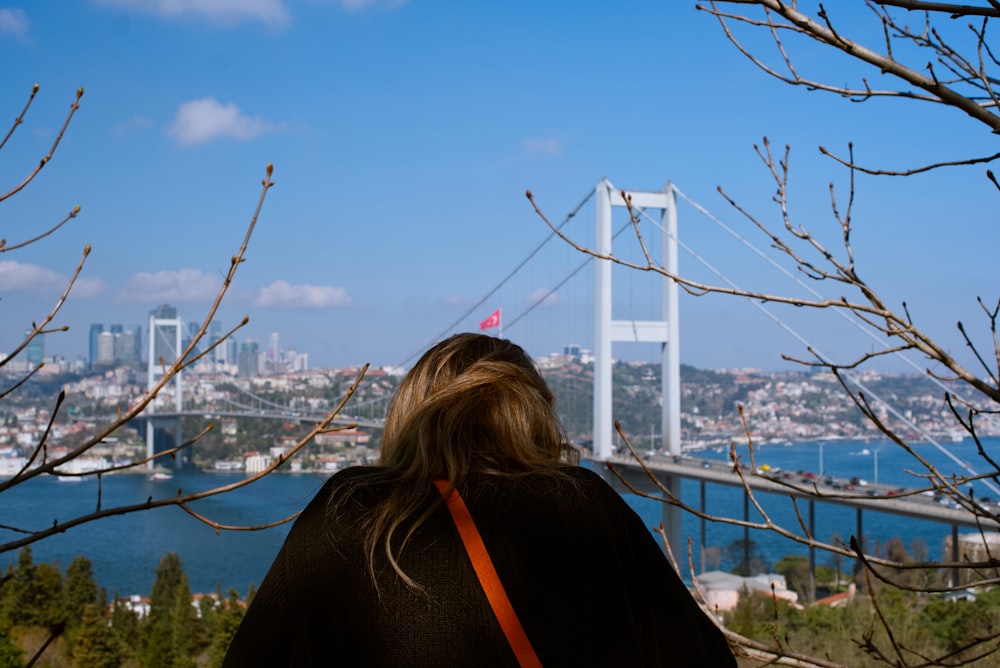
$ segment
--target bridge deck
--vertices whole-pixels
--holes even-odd
[[[965,508],[954,508],[937,502],[934,498],[916,491],[898,492],[892,486],[870,485],[850,491],[837,491],[819,479],[802,482],[802,476],[797,474],[790,480],[782,479],[779,474],[769,477],[754,474],[744,469],[744,475],[750,488],[755,491],[779,494],[805,500],[847,506],[859,509],[899,515],[971,528],[1000,529],[1000,523],[988,518],[977,517]],[[672,476],[742,488],[743,482],[731,463],[726,461],[655,455],[643,461],[659,479]],[[637,461],[630,455],[619,455],[608,459],[629,483],[642,492],[657,494],[659,490]],[[610,473],[608,479],[622,491],[628,490]]]

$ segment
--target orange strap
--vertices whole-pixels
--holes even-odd
[[[447,481],[435,480],[434,482],[443,497],[455,523],[476,574],[499,623],[521,667],[541,668],[542,665],[530,643],[504,589],[473,519],[457,489],[450,487]]]

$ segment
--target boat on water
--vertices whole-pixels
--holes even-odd
[[[155,482],[164,481],[168,481],[173,479],[173,475],[167,472],[157,471],[150,475],[149,478],[150,480]]]

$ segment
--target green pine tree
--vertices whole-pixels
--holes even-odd
[[[84,556],[76,556],[68,566],[63,591],[63,608],[68,627],[74,628],[80,625],[85,606],[100,603],[98,584],[94,580],[92,562]]]
[[[12,625],[11,614],[17,594],[16,591],[19,587],[19,583],[14,575],[14,570],[12,565],[8,563],[8,565],[2,577],[0,577],[0,627],[4,627]]]
[[[160,560],[150,602],[150,612],[145,624],[144,641],[142,651],[142,664],[148,668],[187,668],[194,665],[194,641],[196,622],[195,610],[191,604],[192,596],[180,557],[174,553],[169,553]]]
[[[175,594],[171,628],[171,642],[174,652],[171,668],[194,668],[195,642],[197,631],[197,616],[196,611],[192,604],[192,595],[185,575],[183,582],[183,586],[176,589]]]
[[[198,651],[206,650],[211,643],[219,617],[225,603],[222,593],[221,585],[217,585],[217,590],[214,596],[206,595],[201,597],[197,605],[198,626],[198,633],[195,643]]]
[[[4,587],[11,586],[9,594],[5,599],[5,616],[12,625],[56,627],[62,623],[64,616],[62,608],[62,575],[58,567],[51,564],[34,564],[30,547],[24,547],[18,554],[18,564],[12,571],[13,579]]]
[[[123,652],[120,644],[101,609],[95,603],[85,604],[81,611],[80,628],[72,653],[72,658],[75,665],[80,667],[95,668],[115,668],[122,664]]]
[[[222,609],[217,613],[211,639],[211,643],[208,650],[208,667],[215,668],[221,666],[227,650],[245,614],[245,607],[239,600],[238,592],[234,588],[229,590],[228,598],[223,602]]]
[[[132,656],[140,646],[139,619],[137,614],[126,606],[126,601],[120,598],[116,592],[113,600],[110,624],[111,629],[126,659]]]

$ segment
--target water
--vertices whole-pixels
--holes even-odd
[[[925,471],[913,457],[891,442],[824,441],[782,445],[756,446],[755,453],[757,466],[766,465],[792,471],[807,471],[848,480],[855,476],[874,482],[877,457],[878,482],[910,489],[928,487],[926,482],[915,474]],[[944,542],[951,532],[951,525],[865,510],[862,521],[862,532],[870,546],[894,537],[901,537],[909,550],[918,538],[925,544],[932,559],[940,559],[944,554]],[[858,534],[856,509],[818,502],[815,507],[815,536],[820,541],[831,542],[835,534],[846,543],[850,536]],[[743,492],[740,488],[709,484],[706,489],[706,509],[709,514],[743,519]],[[806,554],[805,547],[771,532],[751,529],[749,536],[770,565],[787,554]],[[793,506],[786,496],[760,493],[757,498],[772,520],[798,534],[802,534]],[[960,472],[959,466],[929,443],[913,446],[917,454],[945,475]],[[706,528],[706,545],[723,547],[743,537],[743,528],[707,523]],[[633,498],[630,503],[648,524],[658,524],[662,518],[662,503],[642,498]],[[947,448],[961,460],[986,471],[970,438],[961,443],[947,444]],[[683,536],[693,538],[693,558],[696,566],[700,566],[700,521],[685,513],[682,525]],[[683,481],[681,499],[692,507],[699,508],[699,485],[693,481]],[[1000,453],[1000,438],[983,439],[984,449],[994,460]],[[728,460],[728,451],[709,450],[692,454],[701,459]],[[997,494],[977,482],[975,491],[977,496],[997,498]],[[744,445],[736,449],[741,461],[749,463],[748,450]],[[751,505],[749,515],[750,522],[762,522],[762,517]],[[807,523],[807,504],[799,501],[799,511]],[[818,563],[826,566],[829,556],[817,553]]]
[[[169,507],[98,520],[31,545],[35,562],[57,560],[64,568],[75,555],[82,554],[92,559],[96,580],[110,592],[149,594],[159,560],[169,550],[181,556],[193,592],[212,592],[220,585],[225,593],[232,586],[244,594],[251,583],[259,584],[287,534],[289,524],[263,531],[224,531],[217,535],[214,529],[198,521],[179,508]],[[283,474],[269,476],[249,486],[221,496],[197,502],[191,506],[198,513],[225,525],[261,524],[279,520],[302,509],[319,489],[327,476]],[[4,493],[3,524],[36,528],[51,525],[54,518],[62,519],[92,511],[96,506],[97,484],[93,479],[68,485],[46,476]],[[141,475],[107,476],[104,481],[103,505],[143,503],[149,496],[160,498],[176,494],[179,487],[187,493],[241,480],[242,474],[177,474],[172,481],[153,482]],[[16,561],[16,553],[8,553],[0,563]],[[0,530],[0,540],[10,540],[14,534]]]
[[[32,545],[35,561],[58,561],[64,568],[77,553],[85,555],[93,561],[96,579],[110,592],[149,594],[160,558],[169,550],[181,555],[193,592],[207,592],[234,587],[243,594],[251,583],[259,584],[288,532],[288,525],[257,532],[216,532],[177,508],[166,508],[99,520]],[[306,474],[272,475],[234,493],[196,503],[194,510],[224,524],[257,524],[275,521],[300,510],[316,493],[327,476]],[[95,509],[97,481],[67,484],[45,477],[4,493],[2,524],[37,528]],[[826,442],[823,446],[823,473],[836,476],[874,479],[874,451],[878,447],[879,482],[909,487],[921,485],[905,468],[915,469],[913,459],[889,443]],[[242,479],[238,474],[178,474],[170,482],[153,482],[140,475],[108,476],[104,482],[104,507],[173,495],[179,487],[190,492]],[[914,538],[923,538],[932,556],[940,556],[944,538],[951,532],[948,525],[865,511],[863,531],[868,538],[882,541],[898,535],[909,545]],[[759,449],[756,463],[819,472],[819,443],[805,443],[788,446],[769,445]],[[844,539],[857,532],[855,510],[826,504],[817,504],[816,535],[826,541],[836,532]],[[741,489],[711,484],[707,488],[707,511],[740,519],[744,509]],[[750,536],[770,563],[789,553],[804,553],[804,548],[767,532],[753,531]],[[777,521],[793,527],[798,525],[787,499],[776,495],[761,495],[761,500]],[[708,524],[706,544],[724,547],[743,536],[741,528]],[[660,523],[662,506],[657,502],[628,495],[627,499],[649,526]],[[930,446],[917,446],[919,453],[944,472],[954,472],[957,466]],[[681,530],[695,541],[694,561],[698,564],[699,523],[697,519],[686,515]],[[683,486],[683,500],[697,508],[700,485],[686,480]],[[970,441],[949,447],[967,462],[977,461]],[[725,459],[727,453],[710,451],[696,454],[700,458]],[[1000,439],[989,439],[985,445],[992,454],[1000,452]],[[0,564],[16,561],[15,551],[0,556]],[[0,529],[0,540],[10,540],[13,534]]]

